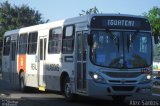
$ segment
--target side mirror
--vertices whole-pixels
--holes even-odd
[[[93,37],[90,33],[87,38],[88,45],[91,46],[93,45]]]

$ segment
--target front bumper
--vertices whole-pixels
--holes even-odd
[[[141,84],[103,84],[97,83],[92,80],[89,80],[88,83],[88,96],[101,98],[105,98],[104,99],[110,96],[119,95],[128,96],[137,95],[135,94],[147,95],[151,95],[152,93],[152,85],[151,83]]]

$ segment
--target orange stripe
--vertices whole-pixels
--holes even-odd
[[[18,58],[18,73],[21,69],[25,72],[23,73],[26,73],[26,55],[19,55]]]

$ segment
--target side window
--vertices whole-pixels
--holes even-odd
[[[54,28],[56,29],[51,29],[50,31],[49,38],[48,51],[49,54],[56,53],[60,53],[61,45],[62,31],[62,29],[60,28]]]
[[[27,33],[25,34],[20,34],[19,41],[19,54],[26,54],[27,50],[27,46],[28,34]]]
[[[8,36],[7,35],[4,39],[4,44],[3,51],[3,55],[8,56],[10,52],[10,48],[11,38]]]
[[[146,36],[142,36],[140,39],[140,50],[138,50],[142,53],[146,53],[148,48],[148,40]]]
[[[38,32],[31,32],[33,33],[29,33],[28,46],[28,54],[36,54],[37,48],[37,42]]]
[[[70,26],[65,26],[64,29],[63,38],[62,49],[62,53],[67,54],[69,54],[73,52],[74,44],[74,33],[75,33],[74,29],[75,29],[73,25],[68,25]]]
[[[74,30],[73,26],[67,26],[65,29],[65,37],[69,37],[73,36],[73,28]]]

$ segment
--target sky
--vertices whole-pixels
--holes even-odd
[[[87,10],[96,6],[101,13],[116,13],[137,15],[141,15],[145,12],[148,12],[153,6],[157,6],[160,7],[160,0],[9,0],[7,1],[13,5],[21,6],[23,4],[27,4],[29,7],[39,11],[44,19],[45,20],[49,19],[51,23],[51,21],[59,20],[79,16],[79,13],[82,13],[82,10]],[[0,0],[0,4],[1,3],[7,0]]]

